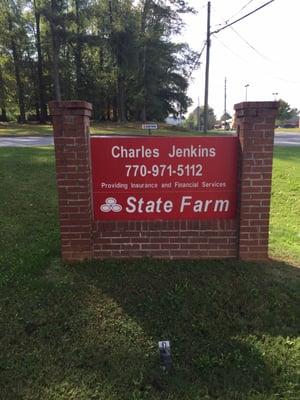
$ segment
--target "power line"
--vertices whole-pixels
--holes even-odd
[[[262,5],[256,9],[250,12],[238,19],[212,32],[211,29],[210,22],[211,4],[208,0],[207,7],[207,29],[206,52],[206,65],[205,80],[204,113],[204,132],[207,132],[208,105],[208,101],[209,87],[208,83],[209,81],[209,75],[210,53],[210,47],[211,41],[210,39],[212,34],[216,34],[229,27],[251,15],[265,7],[275,1],[273,0],[269,0],[268,2]]]
[[[213,35],[215,39],[217,39],[222,45],[224,47],[229,51],[235,56],[241,60],[245,63],[249,63],[246,60],[237,53],[233,51],[231,47],[225,44],[220,38],[215,35]]]
[[[206,41],[204,41],[203,46],[201,49],[199,54],[197,58],[194,63],[193,67],[192,67],[190,72],[188,76],[188,80],[189,79],[196,68],[198,62],[199,62],[204,51],[206,46]],[[200,12],[205,6],[206,8],[206,4],[205,4],[201,6],[199,10]]]
[[[261,57],[265,60],[269,62],[271,62],[271,60],[269,59],[258,50],[252,45],[240,34],[231,26],[232,31],[243,41],[254,51]]]
[[[294,81],[283,78],[279,76],[272,75],[272,70],[269,71],[265,70],[260,70],[261,73],[265,76],[269,78],[276,79],[287,83],[292,84],[300,85],[300,81]],[[215,39],[220,42],[220,44],[230,52],[237,58],[244,62],[246,64],[248,64],[248,61],[242,57],[237,53],[232,50],[232,48],[222,41],[218,36],[214,35],[213,35]]]
[[[205,40],[202,48],[196,61],[196,63],[198,63],[205,49],[207,43],[206,42]]]
[[[251,15],[265,7],[271,3],[275,1],[276,0],[271,0],[256,9],[250,12],[238,19],[234,21],[229,24],[227,24],[224,26],[212,32],[211,33],[211,34],[215,34],[218,33],[223,30],[240,21]]]
[[[236,31],[237,30],[232,27],[232,25],[240,21],[250,15],[263,8],[274,1],[276,0],[270,0],[270,1],[264,4],[258,8],[240,18],[240,19],[234,21],[230,24],[226,24],[228,23],[222,18],[226,25],[221,28],[214,31],[209,34],[214,35],[214,37],[218,39],[216,35],[214,34],[218,33],[228,27],[230,27],[236,35],[240,37],[240,39],[244,41],[247,45],[259,55],[266,60],[270,62],[271,61],[252,45]],[[195,62],[195,66],[199,61],[207,44],[207,41],[205,41],[203,46],[196,61]],[[228,21],[248,6],[253,0],[251,0],[243,6],[239,11],[227,20]],[[223,45],[225,47],[237,56],[239,56],[235,53],[219,39],[219,40]],[[240,57],[243,61],[246,61]],[[190,77],[192,73],[192,71],[189,76]],[[202,5],[201,9],[204,7]]]
[[[229,26],[232,31],[245,43],[255,52],[266,61],[271,62],[273,62],[258,50],[247,40],[234,28],[231,26]],[[227,22],[217,11],[214,6],[214,10],[224,22],[226,24]],[[246,7],[245,5],[244,8]],[[249,4],[248,2],[247,4]],[[216,37],[215,35],[214,37]]]
[[[246,8],[247,8],[247,6],[251,4],[254,0],[251,0],[247,2],[239,11],[235,13],[229,18],[225,21],[227,23],[233,18]]]
[[[272,77],[274,78],[290,84],[295,84],[300,85],[300,81],[294,81],[286,79],[281,77],[275,76]]]
[[[189,76],[188,74],[188,79],[189,79],[196,68],[197,64],[199,61],[205,49],[206,45],[206,41],[205,40],[202,48],[196,60],[195,60],[193,68],[191,70]]]

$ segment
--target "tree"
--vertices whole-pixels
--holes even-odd
[[[171,41],[171,35],[180,35],[183,25],[181,14],[186,13],[193,12],[193,9],[189,8],[184,1],[176,0],[159,2],[147,0],[142,0],[138,6],[140,23],[139,69],[136,90],[137,94],[136,99],[138,115],[137,118],[144,120],[157,118],[158,119],[163,119],[170,113],[177,115],[187,111],[187,107],[192,103],[186,94],[188,86],[188,80],[192,69],[198,66],[198,54],[192,51],[187,44],[179,43],[176,44]]]
[[[204,108],[202,105],[201,107],[197,106],[193,111],[193,112],[189,114],[187,121],[188,126],[192,129],[198,129],[199,124],[200,126],[200,131],[203,127],[204,123]],[[213,108],[209,107],[208,108],[208,119],[207,117],[208,123],[208,129],[213,129],[213,128],[216,123],[216,116],[215,116]],[[200,119],[200,124],[199,121],[199,117]]]
[[[5,82],[2,70],[2,67],[0,63],[0,108],[1,110],[0,121],[4,121],[5,122],[7,121],[6,108],[6,89]]]
[[[119,122],[124,122],[127,118],[126,94],[127,84],[130,76],[136,75],[137,55],[137,48],[138,46],[136,42],[137,38],[136,34],[137,30],[135,14],[132,4],[130,0],[115,1],[109,0],[109,14],[110,30],[109,41],[116,73],[116,83],[117,105],[118,118]]]
[[[54,92],[54,96],[55,100],[61,100],[62,96],[61,90],[60,73],[60,56],[62,43],[66,38],[65,34],[66,28],[65,26],[67,17],[68,0],[45,0],[41,11],[43,15],[47,21],[50,29],[51,45],[51,56],[52,60],[51,64]]]
[[[232,118],[230,114],[227,112],[225,113],[221,116],[221,121],[227,121],[227,120]]]
[[[45,92],[46,91],[44,82],[43,61],[43,57],[41,39],[41,0],[33,0],[33,10],[35,25],[35,42],[37,54],[38,86],[39,113],[38,115],[40,123],[45,123],[47,118],[47,108],[45,98],[46,97]]]
[[[295,108],[291,108],[289,104],[283,100],[281,98],[279,101],[279,106],[276,124],[280,125],[289,120],[298,116],[299,112],[300,111]]]
[[[26,119],[25,110],[25,101],[24,78],[24,54],[27,43],[27,33],[22,11],[27,1],[17,0],[12,0],[9,2],[6,1],[2,10],[3,13],[2,18],[4,17],[3,23],[0,22],[1,27],[1,31],[0,35],[3,46],[6,48],[6,52],[12,57],[17,91],[16,96],[18,100],[19,112],[19,122],[24,123]]]
[[[16,97],[16,86],[14,68],[13,61],[11,55],[5,51],[5,48],[1,44],[1,34],[0,37],[0,104],[1,112],[0,121],[6,121],[15,118],[19,111],[18,105]],[[1,24],[1,17],[0,22]]]
[[[190,49],[188,45],[174,40],[174,35],[179,35],[183,26],[181,14],[194,11],[182,0],[0,0],[5,6],[0,17],[0,105],[2,118],[19,113],[21,120],[35,115],[40,122],[45,122],[47,115],[46,104],[51,99],[80,99],[90,101],[94,107],[94,115],[95,119],[131,120],[163,120],[168,114],[179,115],[186,111],[191,102],[187,94],[188,83],[191,72],[198,64],[198,54]]]

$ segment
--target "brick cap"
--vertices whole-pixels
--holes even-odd
[[[75,100],[73,101],[51,101],[48,103],[51,117],[52,116],[59,115],[66,114],[64,115],[73,114],[77,114],[77,115],[82,113],[84,115],[90,115],[92,110],[92,104],[85,101]]]
[[[268,109],[277,110],[279,107],[279,102],[277,101],[257,101],[255,102],[242,102],[234,105],[234,109],[236,110],[249,109]]]

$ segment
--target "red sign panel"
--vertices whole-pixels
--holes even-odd
[[[234,218],[236,210],[237,151],[237,137],[142,137],[91,137],[92,173],[94,213],[95,220],[156,220],[191,219]]]

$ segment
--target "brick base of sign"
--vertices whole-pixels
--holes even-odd
[[[95,224],[93,256],[95,258],[125,258],[150,257],[176,259],[189,258],[187,259],[208,258],[233,258],[237,257],[237,223],[233,220],[221,220],[199,221],[169,221],[157,222],[153,221],[113,222],[103,222]]]
[[[235,219],[167,221],[130,221],[114,222],[94,221],[92,198],[90,141],[89,134],[89,122],[92,108],[90,104],[82,101],[56,101],[49,104],[53,121],[56,162],[56,174],[58,191],[62,257],[66,262],[78,261],[86,259],[131,258],[149,257],[169,259],[206,259],[231,258],[249,260],[262,260],[268,257],[268,240],[274,129],[274,124],[278,106],[278,102],[246,102],[235,105],[237,132],[240,144],[238,198],[238,212]]]

